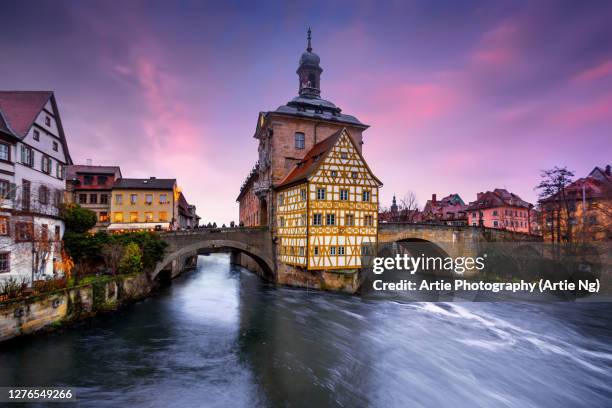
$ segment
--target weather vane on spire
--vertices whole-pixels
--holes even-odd
[[[309,26],[307,38],[308,42],[307,51],[310,52],[312,51],[311,40],[311,30]]]

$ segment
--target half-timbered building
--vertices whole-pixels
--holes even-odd
[[[325,140],[317,144],[308,152],[303,160],[299,161],[285,179],[277,188],[277,203],[276,228],[280,251],[279,258],[281,262],[310,270],[346,270],[360,268],[362,255],[369,255],[377,240],[378,188],[383,184],[375,177],[346,129],[341,129]]]

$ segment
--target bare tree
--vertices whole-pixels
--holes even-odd
[[[542,204],[542,208],[547,215],[546,220],[549,224],[552,241],[561,242],[562,234],[566,236],[567,241],[572,242],[572,214],[575,208],[567,197],[566,189],[573,181],[574,173],[565,167],[561,168],[555,166],[554,168],[541,171],[541,177],[542,179],[535,189],[539,191],[539,196]],[[562,213],[565,209],[565,220],[563,220]]]
[[[124,254],[125,250],[122,244],[115,243],[103,245],[102,252],[103,256],[105,265],[110,269],[113,275],[117,273],[119,265]]]
[[[414,192],[410,191],[401,198],[399,203],[398,210],[400,221],[405,222],[416,222],[419,214],[418,201],[416,196]]]

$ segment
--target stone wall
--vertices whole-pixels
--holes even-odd
[[[92,316],[105,311],[115,310],[124,305],[146,297],[155,286],[154,282],[149,281],[144,273],[139,275],[124,277],[109,277],[103,281],[99,281],[80,286],[18,300],[0,303],[0,342],[16,337],[33,333],[43,330],[51,330],[81,319]]]

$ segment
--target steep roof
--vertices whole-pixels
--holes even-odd
[[[66,170],[66,177],[68,180],[76,178],[77,174],[109,174],[113,175],[117,178],[121,178],[120,166],[80,165],[69,165]]]
[[[276,188],[287,187],[307,180],[310,176],[314,174],[324,160],[343,134],[346,133],[348,138],[353,145],[356,151],[367,168],[370,174],[380,186],[383,183],[377,179],[367,165],[364,158],[356,147],[346,128],[342,128],[334,133],[330,136],[322,141],[314,145],[307,153],[303,159],[297,163],[292,170]]]
[[[5,126],[3,130],[8,131],[21,138],[25,136],[31,127],[34,121],[52,95],[51,91],[0,91],[0,112],[1,110],[5,121],[0,121],[0,125]]]
[[[67,143],[61,120],[54,96],[52,91],[0,91],[0,131],[10,134],[20,139],[24,138],[34,123],[36,118],[40,113],[49,99],[56,113],[56,120],[59,136],[68,165],[73,163],[69,152]]]
[[[504,189],[497,188],[493,191],[489,191],[479,194],[477,200],[469,203],[467,210],[468,211],[506,206],[529,208],[531,204],[521,199],[519,196]]]
[[[135,189],[158,190],[172,190],[176,184],[176,179],[160,179],[153,177],[147,179],[125,178],[121,178],[116,180],[113,185],[113,188],[118,189]]]

